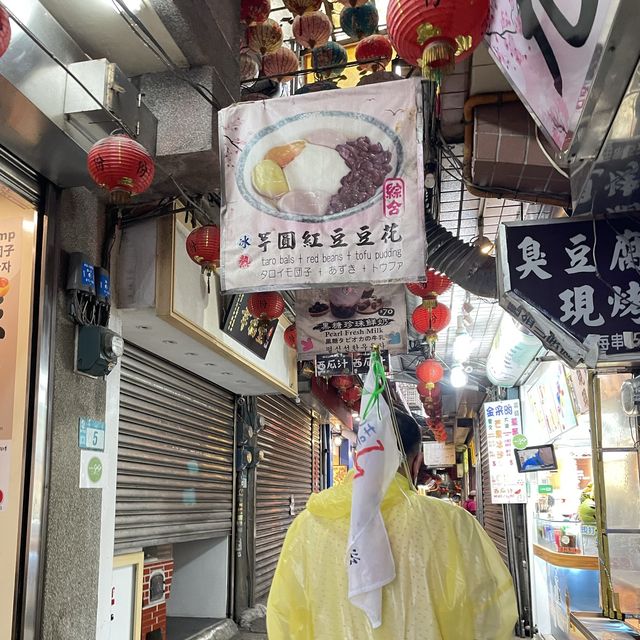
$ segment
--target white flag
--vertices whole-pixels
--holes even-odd
[[[395,566],[385,525],[380,510],[381,503],[397,471],[401,460],[389,408],[381,392],[384,372],[379,356],[372,352],[369,371],[365,381],[361,405],[363,414],[358,433],[358,443],[355,456],[350,534],[347,555],[349,587],[348,595],[351,603],[365,612],[374,629],[382,625],[382,588],[396,579]]]

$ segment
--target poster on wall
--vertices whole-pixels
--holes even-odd
[[[588,94],[590,86],[603,53],[603,46],[609,33],[611,19],[621,0],[557,0],[537,3],[532,0],[492,0],[490,21],[487,32],[487,39],[491,55],[534,118],[560,150],[564,151],[569,147]]]
[[[375,344],[392,354],[406,352],[407,340],[407,324],[404,285],[374,287],[350,287],[299,291],[296,295],[296,322],[299,358],[304,359],[319,353],[370,352]]]
[[[588,370],[585,368],[576,368],[578,369],[565,368],[565,373],[568,380],[570,392],[576,415],[586,414],[589,410],[588,383]]]
[[[640,355],[640,219],[637,215],[620,214],[605,216],[570,218],[560,220],[506,223],[501,226],[499,236],[498,285],[501,306],[540,339],[544,346],[556,353],[568,366],[575,367],[582,363],[592,367],[599,364],[638,360]]]
[[[422,143],[422,102],[420,81],[408,80],[250,103],[238,103],[219,112],[225,206],[222,212],[222,288],[227,292],[315,288],[345,284],[409,282],[424,278],[425,252]]]
[[[242,294],[234,296],[223,326],[223,332],[228,335],[262,359],[266,358],[278,324],[278,319],[273,320],[266,324],[261,322],[250,313],[247,307],[248,296]]]
[[[522,433],[520,400],[504,400],[502,401],[484,403],[483,408],[485,419],[485,426],[487,435],[491,497],[492,504],[526,503],[527,499],[525,479],[518,472],[514,454],[514,437]]]
[[[455,444],[451,443],[433,442],[427,442],[423,444],[424,465],[429,468],[446,468],[456,465],[456,457]]]

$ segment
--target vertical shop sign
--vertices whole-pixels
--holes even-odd
[[[228,292],[311,288],[352,284],[406,282],[424,277],[425,253],[422,144],[421,83],[406,81],[250,103],[239,103],[219,112],[225,208],[222,212],[222,288]]]
[[[0,512],[7,508],[8,496],[11,443],[13,429],[15,388],[17,357],[20,290],[21,241],[23,220],[21,217],[7,217],[0,220],[0,365],[2,373],[0,388]]]
[[[405,302],[404,285],[378,287],[350,287],[301,291],[296,294],[296,321],[299,359],[305,359],[318,353],[370,352],[375,345],[392,353],[406,353],[407,335],[406,306]]]
[[[513,438],[521,433],[521,413],[519,400],[505,400],[503,401],[484,403],[483,407],[487,432],[489,471],[491,490],[491,503],[496,504],[525,503],[527,499],[526,492],[526,483],[524,477],[518,472],[515,460]]]
[[[242,294],[233,297],[232,301],[223,326],[223,331],[243,346],[262,359],[266,358],[276,330],[280,320],[276,319],[265,323],[253,316],[247,308],[248,296]]]
[[[504,73],[530,112],[561,151],[568,148],[580,117],[609,33],[611,20],[621,0],[513,0],[492,0],[490,21],[487,36],[491,55]]]
[[[622,214],[601,217],[538,222],[507,223],[501,227],[499,241],[498,283],[501,306],[539,338],[544,346],[556,353],[569,366],[574,367],[583,362],[590,366],[602,363],[640,359],[640,216]]]

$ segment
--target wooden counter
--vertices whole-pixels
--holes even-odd
[[[567,554],[555,552],[534,543],[533,548],[534,555],[541,558],[552,565],[563,568],[577,569],[598,570],[599,566],[597,556],[590,556],[578,554]]]

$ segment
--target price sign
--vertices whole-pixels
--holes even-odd
[[[353,374],[365,375],[368,373],[370,361],[370,353],[352,353],[353,369]],[[390,358],[388,350],[381,350],[380,353],[381,361],[387,374],[390,370]]]
[[[325,377],[340,375],[351,375],[353,371],[353,360],[351,356],[347,354],[318,354],[316,357],[316,376]]]
[[[100,451],[104,451],[105,441],[105,424],[104,422],[86,418],[79,418],[79,445],[80,449]]]

